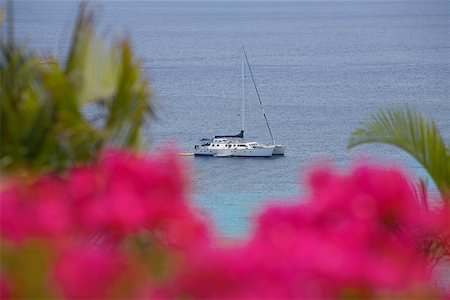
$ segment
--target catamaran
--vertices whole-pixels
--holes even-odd
[[[242,48],[241,59],[241,77],[242,83],[241,114],[240,112],[241,122],[241,130],[239,134],[235,135],[217,135],[212,138],[205,138],[199,141],[201,143],[194,145],[194,155],[199,155],[221,157],[227,157],[231,156],[242,157],[270,157],[274,155],[285,155],[285,147],[279,144],[276,144],[262,103],[253,75],[247,55],[244,48]],[[265,144],[253,141],[247,141],[244,139],[245,123],[245,66],[247,65],[264,117],[270,135],[272,140],[271,144]]]

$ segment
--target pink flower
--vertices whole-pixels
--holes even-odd
[[[0,199],[0,217],[1,233],[3,237],[11,240],[20,241],[26,238],[33,237],[58,238],[66,236],[73,228],[73,222],[70,202],[64,187],[64,182],[59,178],[52,176],[44,176],[30,185],[24,185],[16,182],[1,192]]]
[[[208,242],[208,231],[203,219],[187,200],[185,194],[187,187],[183,173],[183,167],[171,153],[152,157],[135,154],[122,150],[108,150],[103,153],[98,162],[88,165],[72,169],[64,178],[53,175],[44,176],[30,184],[15,182],[1,192],[1,233],[5,238],[19,240],[29,237],[41,237],[52,238],[70,236],[89,236],[101,234],[117,240],[128,234],[133,234],[144,228],[158,233],[164,243],[177,247],[186,248],[198,243]]]
[[[51,292],[70,299],[91,298],[131,297],[148,293],[155,298],[230,298],[237,299],[260,298],[349,298],[432,297],[437,295],[428,284],[425,259],[421,252],[425,236],[432,241],[439,241],[442,249],[448,249],[450,232],[450,206],[431,212],[421,211],[406,176],[397,169],[367,165],[356,166],[348,175],[328,167],[317,168],[309,175],[310,194],[294,204],[269,207],[257,217],[253,234],[248,240],[233,247],[222,249],[211,240],[211,227],[187,199],[187,186],[184,167],[173,155],[145,156],[120,150],[108,150],[103,153],[97,162],[73,169],[63,176],[46,175],[31,183],[11,182],[0,193],[0,215],[1,235],[4,240],[20,241],[30,238],[39,238],[41,243],[50,244],[48,256],[56,256],[56,260],[48,259],[54,285],[50,286]],[[21,247],[21,243],[12,243],[10,255],[14,256],[14,247]],[[141,283],[150,281],[149,285],[142,288]]]
[[[118,237],[134,233],[143,228],[160,231],[172,241],[177,240],[185,245],[198,240],[206,239],[207,231],[200,218],[192,209],[184,195],[186,188],[185,180],[180,163],[170,154],[156,156],[151,158],[119,150],[109,150],[104,153],[97,164],[72,171],[68,179],[69,186],[72,191],[81,225],[86,231],[108,233]]]
[[[414,219],[420,215],[413,193],[403,174],[397,170],[363,165],[355,168],[349,175],[343,175],[330,168],[323,168],[311,174],[310,179],[312,190],[309,201],[301,201],[297,204],[269,208],[259,216],[253,237],[243,246],[225,250],[206,248],[188,257],[177,275],[156,293],[167,297],[218,298],[328,298],[351,297],[363,298],[407,296],[411,294],[433,296],[433,290],[427,283],[425,262],[415,250],[398,237],[399,230],[418,223]]]
[[[6,300],[11,298],[11,293],[9,284],[5,277],[2,275],[0,275],[0,299]]]
[[[155,227],[150,227],[159,233],[158,236],[162,244],[171,248],[186,251],[190,249],[194,251],[199,248],[208,247],[210,240],[210,230],[203,221],[202,219],[186,210],[186,213],[161,220],[158,223]]]
[[[56,288],[60,290],[64,297],[71,299],[102,299],[111,297],[118,291],[117,286],[122,278],[125,277],[128,271],[125,257],[115,250],[87,245],[82,246],[73,247],[63,251],[60,255],[54,268],[54,279],[56,284]]]

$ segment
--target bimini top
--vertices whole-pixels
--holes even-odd
[[[217,135],[213,138],[244,138],[244,132],[242,129],[239,134],[235,135]]]

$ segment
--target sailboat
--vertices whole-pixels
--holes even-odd
[[[230,156],[243,157],[270,157],[274,155],[284,155],[285,151],[285,147],[279,144],[276,144],[262,103],[253,75],[247,55],[244,48],[242,48],[241,61],[242,98],[241,101],[241,111],[240,115],[241,119],[241,132],[235,135],[217,135],[212,138],[207,138],[201,139],[199,143],[194,146],[194,155],[199,156],[205,156],[226,157]],[[265,144],[253,141],[247,141],[244,139],[245,125],[245,66],[247,65],[262,111],[268,130],[272,140],[271,144]]]

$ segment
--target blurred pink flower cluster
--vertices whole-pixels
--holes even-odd
[[[222,297],[236,299],[242,298],[261,299],[317,299],[354,298],[358,299],[381,298],[440,298],[428,281],[425,258],[417,248],[421,238],[417,232],[450,232],[450,210],[442,211],[436,214],[422,212],[404,175],[399,170],[363,165],[352,170],[351,174],[343,175],[330,168],[319,168],[310,173],[308,185],[312,190],[308,199],[299,199],[298,204],[270,207],[258,217],[253,235],[248,242],[232,249],[225,250],[217,249],[191,257],[179,272],[178,276],[159,292],[158,296],[175,297],[211,298]]]
[[[70,170],[64,175],[45,175],[32,182],[6,182],[1,192],[0,222],[2,242],[1,297],[63,297],[71,299],[88,298],[269,298],[274,299],[297,298],[353,298],[440,297],[428,280],[426,259],[421,248],[424,232],[429,238],[447,236],[450,231],[450,210],[446,208],[435,213],[422,210],[408,181],[401,171],[383,166],[361,165],[353,169],[350,174],[342,174],[331,168],[316,168],[309,175],[307,185],[310,189],[309,195],[298,200],[296,204],[269,207],[256,218],[252,236],[227,247],[211,237],[214,232],[211,226],[187,199],[186,168],[172,155],[161,155],[150,158],[119,150],[109,150],[96,163]],[[33,263],[34,278],[19,268]]]
[[[122,294],[124,282],[134,287],[140,280],[147,280],[146,276],[137,277],[140,272],[146,274],[134,251],[157,248],[152,244],[135,249],[129,239],[140,240],[143,233],[148,236],[145,241],[165,248],[168,253],[175,251],[185,253],[208,244],[209,235],[205,220],[193,207],[186,198],[188,194],[185,170],[174,154],[160,155],[151,158],[119,150],[109,150],[95,163],[73,169],[62,175],[51,174],[45,175],[31,182],[12,180],[4,184],[0,197],[0,226],[4,256],[2,266],[4,293],[25,298],[42,295],[30,295],[20,290],[28,288],[21,282],[20,274],[13,274],[13,280],[8,280],[8,271],[14,273],[18,270],[7,270],[27,259],[30,247],[36,252],[45,251],[48,270],[34,276],[44,275],[44,289],[52,290],[49,295],[64,296],[70,298],[108,298],[118,294],[125,298],[136,295]],[[159,253],[155,259],[163,259]],[[43,278],[35,278],[38,283]]]
[[[120,241],[124,236],[138,232],[142,228],[160,230],[167,242],[181,246],[206,241],[207,236],[205,223],[196,218],[186,198],[187,190],[183,168],[173,155],[162,155],[152,158],[144,157],[117,150],[110,150],[103,155],[99,161],[90,165],[72,169],[62,176],[51,174],[43,176],[30,184],[19,182],[12,183],[9,188],[3,190],[1,200],[1,233],[4,238],[18,242],[28,238],[46,238],[54,240],[91,236],[97,234],[110,241]]]

